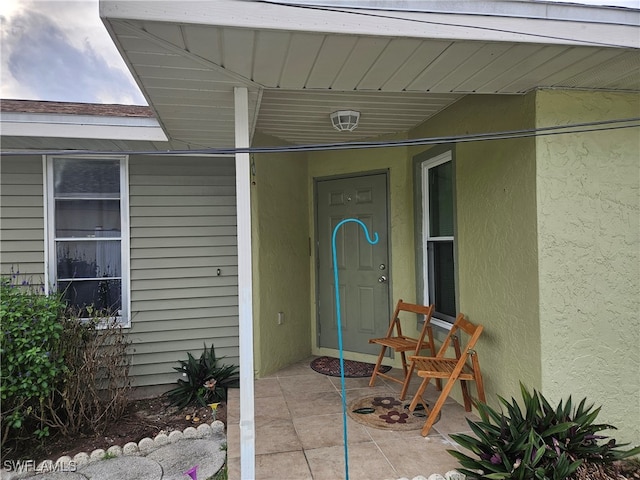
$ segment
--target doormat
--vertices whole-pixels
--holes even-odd
[[[314,359],[309,366],[316,372],[329,376],[341,377],[340,362],[339,358],[325,356]],[[368,363],[348,360],[344,360],[344,376],[349,378],[370,377],[374,371],[375,365]],[[389,371],[393,367],[387,366],[381,366],[379,370],[384,373]]]
[[[418,405],[413,413],[409,411],[409,407],[410,401],[402,401],[394,396],[386,396],[372,395],[352,401],[346,410],[350,418],[363,425],[378,429],[398,431],[404,431],[421,429],[424,425],[426,421],[427,414],[423,409],[422,405]],[[438,414],[435,424],[440,420],[440,414]]]

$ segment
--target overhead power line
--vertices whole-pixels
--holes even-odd
[[[240,148],[230,147],[177,150],[32,150],[3,151],[2,155],[6,156],[47,155],[88,155],[111,154],[144,155],[233,155],[241,153],[281,153],[385,148],[461,143],[480,141],[499,140],[556,135],[573,134],[615,130],[640,127],[640,117],[623,119],[616,119],[537,128],[482,133],[418,138],[414,139],[374,141],[344,142],[319,144],[292,145],[269,147],[250,147]]]

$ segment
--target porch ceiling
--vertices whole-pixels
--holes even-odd
[[[295,144],[360,140],[410,129],[468,94],[521,94],[536,88],[562,88],[640,91],[640,55],[637,49],[586,46],[573,42],[547,44],[516,41],[432,38],[364,35],[302,31],[289,25],[282,19],[280,28],[239,28],[235,26],[201,24],[192,18],[167,22],[111,17],[107,14],[105,23],[172,143],[191,148],[232,146],[234,142],[234,116],[233,87],[243,86],[249,89],[249,116],[253,131],[257,130]],[[361,111],[360,127],[352,133],[337,133],[330,125],[329,114],[339,108]]]

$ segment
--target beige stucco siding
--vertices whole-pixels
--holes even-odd
[[[257,376],[265,376],[311,354],[311,320],[309,315],[310,291],[310,278],[308,216],[307,164],[305,154],[278,153],[274,154],[258,154],[254,155],[255,171],[251,187],[252,203],[252,228],[254,295],[254,366]],[[273,139],[260,135],[253,142],[260,145],[280,145]],[[284,314],[284,323],[278,324],[278,311]]]
[[[20,271],[20,279],[38,283],[44,282],[44,222],[43,179],[43,162],[41,156],[3,156],[0,160],[0,258],[2,274]]]
[[[496,394],[508,397],[518,396],[520,380],[532,388],[540,385],[540,341],[538,319],[535,177],[534,139],[511,140],[461,143],[454,146],[455,164],[457,264],[459,311],[465,313],[471,321],[484,325],[485,329],[477,348],[490,403],[496,403]],[[412,138],[491,132],[530,128],[534,125],[533,95],[512,97],[496,96],[470,96],[458,102],[411,133]]]
[[[131,301],[132,316],[130,334],[134,344],[133,373],[136,387],[174,382],[179,377],[173,369],[189,350],[198,358],[205,344],[215,344],[217,356],[226,356],[224,363],[239,364],[238,341],[237,266],[235,171],[233,159],[178,157],[159,157],[142,156],[130,158]]]
[[[615,438],[640,444],[640,321],[638,315],[640,311],[640,134],[637,128],[561,135],[538,138],[537,186],[539,218],[540,317],[542,344],[542,388],[554,400],[572,393],[575,399],[586,397],[592,402],[603,407],[598,420],[618,426]],[[640,116],[640,95],[586,92],[543,91],[536,96],[537,123],[539,127]]]

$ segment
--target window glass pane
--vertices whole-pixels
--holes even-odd
[[[116,159],[89,160],[78,158],[56,158],[53,165],[54,175],[54,193],[56,197],[83,197],[94,198],[119,197],[120,187],[120,161]]]
[[[58,241],[56,246],[57,256],[57,278],[61,279],[82,278],[121,277],[121,261],[120,240],[111,241],[85,241],[81,242],[65,241]]]
[[[92,280],[65,282],[59,282],[58,286],[68,304],[75,307],[79,310],[82,317],[89,317],[85,307],[91,306],[95,309],[108,312],[116,316],[122,309],[121,300],[121,281],[116,279],[108,280]]]
[[[120,222],[120,200],[74,200],[64,199],[55,201],[55,211],[56,237],[119,237],[121,229]]]
[[[432,301],[435,306],[435,311],[452,317],[456,316],[455,288],[454,265],[454,250],[452,241],[441,241],[437,242],[429,242],[428,248],[431,265],[429,282]]]
[[[428,170],[429,180],[428,186],[429,192],[429,235],[433,237],[449,236],[453,236],[453,177],[452,162],[449,161],[440,165],[433,167]]]

